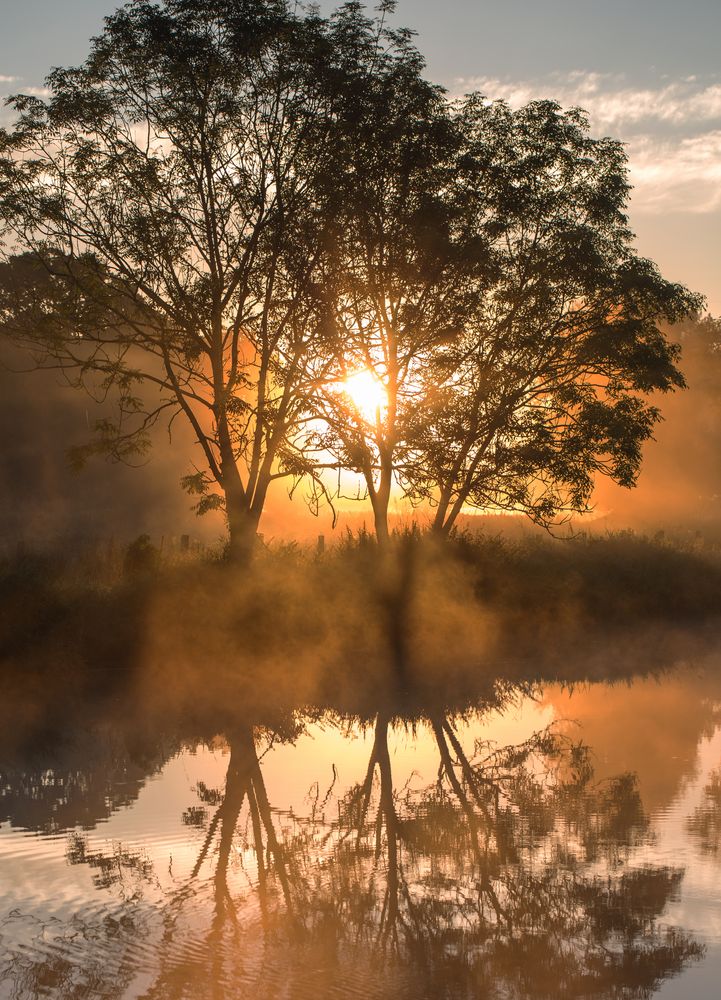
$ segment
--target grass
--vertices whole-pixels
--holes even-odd
[[[59,702],[75,694],[104,691],[110,696],[131,682],[146,697],[208,711],[224,703],[286,706],[330,704],[342,710],[362,709],[381,694],[395,699],[490,699],[497,684],[524,685],[551,680],[620,679],[698,660],[719,647],[721,635],[721,552],[626,533],[561,541],[535,536],[511,539],[500,536],[461,534],[442,547],[420,533],[406,532],[384,554],[368,534],[348,535],[322,555],[291,543],[262,549],[253,564],[244,570],[217,557],[165,563],[146,542],[136,542],[122,558],[59,554],[25,555],[0,562],[0,666],[5,684],[55,691]]]

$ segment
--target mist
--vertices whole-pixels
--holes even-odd
[[[175,535],[189,534],[209,545],[219,542],[225,531],[221,517],[197,518],[191,509],[192,501],[180,489],[180,477],[192,469],[193,443],[187,428],[177,421],[169,444],[167,428],[154,428],[154,444],[148,457],[133,466],[94,456],[79,471],[74,469],[68,453],[93,441],[95,422],[112,410],[112,400],[104,407],[89,394],[71,387],[54,371],[20,371],[28,366],[28,358],[4,349],[0,371],[0,432],[4,444],[0,456],[0,544],[9,549],[20,543],[31,549],[43,550],[111,541],[124,545],[146,532],[157,546],[164,536],[168,544]]]
[[[700,532],[711,541],[718,544],[721,515],[721,320],[708,317],[698,322],[687,322],[669,330],[669,337],[681,346],[680,366],[688,387],[666,395],[657,394],[653,401],[661,411],[662,421],[655,426],[654,439],[645,444],[641,471],[636,488],[627,491],[607,481],[597,481],[594,499],[601,525],[614,529],[631,528],[653,532],[664,530],[677,534]]]

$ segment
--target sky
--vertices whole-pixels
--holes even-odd
[[[490,98],[504,98],[517,105],[538,97],[555,99],[565,106],[582,106],[589,112],[593,134],[610,135],[627,143],[633,191],[629,212],[639,251],[657,261],[664,275],[706,295],[710,312],[721,315],[721,61],[718,54],[721,35],[721,2],[712,0],[608,0],[507,0],[503,4],[471,0],[399,0],[394,21],[417,31],[416,43],[427,59],[428,75],[455,95],[478,89]],[[101,29],[103,16],[119,5],[113,0],[0,0],[0,94],[41,89],[46,72],[53,66],[80,63],[87,52],[89,37]],[[320,8],[329,12],[336,4],[323,0]]]

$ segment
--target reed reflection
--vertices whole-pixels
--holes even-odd
[[[721,770],[716,770],[711,775],[708,782],[704,788],[702,802],[694,811],[687,823],[688,831],[697,842],[704,853],[718,858],[721,853]]]

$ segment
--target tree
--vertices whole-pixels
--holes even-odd
[[[413,502],[434,506],[433,529],[443,535],[451,531],[464,507],[519,510],[546,526],[568,513],[586,510],[596,477],[601,473],[626,486],[633,486],[641,463],[641,447],[661,415],[646,394],[684,386],[676,349],[658,326],[697,312],[703,299],[662,278],[654,264],[637,256],[625,212],[629,192],[625,154],[620,142],[592,138],[582,111],[564,111],[552,101],[535,102],[517,111],[474,94],[450,107],[441,93],[413,76],[387,94],[381,73],[377,89],[351,130],[352,144],[345,152],[333,270],[326,281],[330,335],[322,345],[334,376],[319,397],[325,430],[314,438],[319,451],[362,476],[373,508],[377,538],[387,540],[389,499],[394,485]]]
[[[639,470],[642,445],[661,416],[645,395],[654,390],[665,392],[685,385],[676,363],[679,351],[663,334],[658,323],[676,321],[700,309],[702,298],[662,278],[654,264],[636,255],[625,212],[629,191],[624,150],[619,142],[591,137],[582,111],[563,111],[551,101],[535,102],[515,112],[502,102],[491,103],[473,94],[455,108],[455,123],[462,136],[455,182],[469,192],[467,210],[491,256],[466,303],[468,307],[459,337],[440,345],[422,371],[424,407],[418,410],[415,433],[409,443],[416,459],[403,470],[411,497],[435,506],[434,530],[448,534],[465,506],[522,511],[545,526],[565,513],[586,510],[596,475],[605,474],[624,486],[633,486]]]
[[[133,0],[110,17],[81,68],[55,70],[48,79],[49,101],[21,95],[10,100],[18,120],[0,135],[0,210],[7,250],[0,313],[6,331],[33,350],[40,366],[57,366],[75,383],[118,394],[119,417],[101,422],[97,447],[122,460],[147,449],[149,428],[162,417],[184,416],[192,426],[204,460],[184,485],[199,498],[198,509],[225,508],[232,552],[243,557],[251,548],[272,480],[313,471],[293,449],[292,438],[308,409],[308,356],[319,329],[317,279],[329,215],[320,181],[333,165],[334,100],[348,65],[357,79],[373,73],[367,59],[377,46],[378,25],[359,17],[353,3],[330,20],[295,14],[287,0]]]
[[[57,367],[75,384],[118,397],[117,417],[100,421],[94,449],[122,459],[144,453],[154,423],[184,417],[193,429],[204,461],[184,481],[201,511],[222,507],[228,518],[231,552],[242,559],[250,553],[272,481],[309,477],[316,493],[328,492],[322,469],[352,469],[365,480],[379,540],[388,539],[388,510],[394,482],[414,501],[436,504],[435,528],[448,533],[465,505],[523,510],[545,524],[566,510],[584,510],[597,472],[631,486],[639,469],[641,445],[660,416],[644,394],[682,385],[674,351],[656,324],[692,313],[701,302],[635,254],[624,211],[628,193],[623,149],[610,139],[593,140],[582,114],[540,101],[517,112],[474,96],[451,108],[442,90],[423,79],[423,62],[407,31],[384,26],[391,0],[370,20],[353,1],[329,18],[294,12],[288,0],[133,0],[110,17],[83,67],[52,72],[49,101],[22,95],[11,100],[17,122],[0,133],[0,216],[6,251],[0,274],[0,323],[44,367]]]
[[[376,535],[381,543],[389,539],[388,512],[393,483],[403,483],[409,456],[409,428],[419,407],[425,406],[422,375],[438,345],[455,336],[465,314],[468,279],[482,275],[486,249],[463,213],[465,194],[454,184],[453,169],[458,140],[444,92],[422,78],[423,61],[406,32],[388,32],[394,58],[379,50],[374,57],[374,73],[360,103],[352,91],[338,113],[345,125],[340,130],[342,172],[333,179],[336,223],[324,281],[325,337],[321,344],[326,365],[325,379],[314,401],[323,429],[314,428],[305,443],[319,464],[360,474],[372,506]]]

